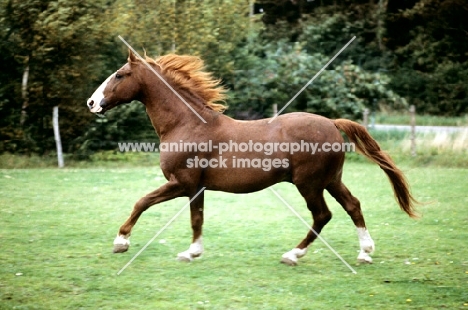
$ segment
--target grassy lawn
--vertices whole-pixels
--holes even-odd
[[[416,125],[421,126],[468,126],[468,115],[457,117],[445,117],[430,115],[424,115],[416,114]],[[392,112],[380,112],[375,114],[375,123],[380,124],[386,124],[409,125],[410,123],[410,113]]]
[[[0,309],[345,309],[468,309],[468,193],[468,170],[430,167],[418,168],[404,166],[416,197],[427,203],[418,209],[424,214],[420,220],[409,219],[397,206],[385,176],[377,166],[359,162],[345,164],[345,183],[361,201],[369,230],[376,243],[373,265],[360,265],[356,263],[359,245],[354,227],[342,208],[327,195],[327,201],[335,217],[321,234],[358,273],[354,274],[318,240],[310,247],[308,255],[294,268],[279,263],[281,255],[295,246],[306,235],[306,227],[268,190],[243,196],[209,191],[205,196],[206,210],[204,231],[205,255],[189,264],[176,261],[176,254],[188,248],[191,236],[188,209],[126,269],[120,275],[116,274],[188,200],[181,198],[150,208],[142,217],[133,232],[130,251],[123,254],[112,254],[112,242],[119,227],[129,214],[134,203],[140,197],[165,182],[158,167],[120,168],[13,169],[0,170],[0,243]],[[279,184],[273,187],[309,222],[310,216],[295,188],[288,184]]]
[[[452,168],[468,168],[468,129],[455,133],[449,133],[445,132],[433,133],[417,133],[415,138],[416,146],[416,156],[411,156],[411,136],[409,132],[394,130],[387,131],[369,130],[370,134],[380,144],[381,148],[389,153],[396,162],[414,168],[429,167]],[[367,159],[362,156],[355,153],[347,153],[348,160],[363,162],[367,162]]]

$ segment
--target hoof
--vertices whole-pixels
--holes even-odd
[[[191,254],[187,252],[182,252],[177,255],[177,260],[182,262],[186,262],[188,263],[193,261],[193,258]]]
[[[286,257],[283,257],[280,262],[283,264],[285,264],[291,266],[297,266],[297,261],[294,261]]]
[[[130,235],[125,236],[119,235],[118,235],[114,241],[114,247],[113,252],[116,253],[122,253],[127,251],[129,247],[130,243],[129,239],[128,239]]]
[[[303,257],[307,252],[307,248],[302,249],[296,248],[295,248],[290,251],[283,254],[280,262],[286,264],[290,266],[296,266],[299,258]]]
[[[129,247],[130,246],[126,245],[116,244],[118,245],[114,245],[113,253],[122,253],[127,251]]]
[[[201,236],[193,242],[190,246],[189,249],[183,252],[178,253],[177,258],[178,261],[187,262],[191,262],[196,258],[201,256],[203,252],[202,236],[201,238]]]
[[[373,262],[372,258],[371,258],[368,253],[362,252],[358,255],[357,259],[359,263],[361,263],[372,264]]]
[[[178,261],[183,262],[189,263],[193,261],[193,259],[187,257],[179,256],[177,258]]]

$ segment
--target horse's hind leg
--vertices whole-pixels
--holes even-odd
[[[337,183],[333,183],[328,186],[327,187],[328,192],[339,202],[349,215],[354,223],[357,229],[357,233],[359,238],[360,244],[360,252],[357,258],[359,262],[372,263],[372,259],[369,255],[374,251],[375,247],[374,243],[366,227],[363,215],[360,207],[360,203],[358,199],[353,196],[345,185],[340,181],[335,182]]]
[[[192,242],[188,250],[177,254],[177,259],[180,261],[184,261],[189,262],[198,257],[203,253],[202,232],[204,204],[204,190],[196,198],[192,200],[190,204],[191,216],[191,223],[193,234]]]
[[[302,195],[306,200],[308,209],[311,211],[313,219],[312,230],[309,231],[305,239],[304,239],[293,249],[282,256],[281,262],[293,266],[297,264],[298,259],[306,254],[308,246],[317,238],[317,234],[319,234],[323,228],[331,219],[332,215],[325,202],[323,195],[323,190],[318,191],[310,187],[306,189],[298,186],[298,188]]]

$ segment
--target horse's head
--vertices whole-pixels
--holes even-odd
[[[138,61],[136,56],[130,51],[127,64],[108,77],[99,87],[87,101],[87,105],[91,112],[98,114],[103,114],[107,111],[119,105],[130,102],[138,98],[141,90],[140,86],[134,72]]]

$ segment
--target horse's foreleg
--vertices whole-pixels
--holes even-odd
[[[184,196],[184,190],[177,181],[170,181],[154,191],[144,196],[136,203],[130,216],[122,226],[120,227],[119,232],[114,242],[114,253],[126,252],[130,244],[129,238],[130,238],[132,228],[133,228],[141,214],[151,206],[174,198]]]
[[[177,255],[177,260],[189,262],[195,258],[200,256],[203,252],[202,236],[202,232],[204,205],[204,192],[201,192],[196,198],[192,200],[190,204],[191,216],[191,224],[193,235],[192,242],[188,250],[182,252]]]
[[[307,253],[307,249],[310,244],[316,239],[318,235],[326,224],[331,220],[332,216],[330,211],[327,206],[323,197],[323,192],[313,193],[307,193],[299,188],[302,195],[303,195],[307,202],[308,209],[312,212],[313,220],[312,230],[309,231],[305,239],[303,239],[294,249],[282,255],[281,263],[293,266],[297,265],[298,259],[302,257]]]
[[[374,251],[375,247],[374,242],[371,237],[366,227],[364,218],[360,207],[360,203],[358,199],[353,196],[344,184],[340,181],[335,184],[330,185],[327,189],[332,196],[339,202],[346,211],[351,218],[356,227],[359,240],[360,244],[360,252],[357,258],[359,262],[368,263],[372,263],[372,259],[370,255]]]

